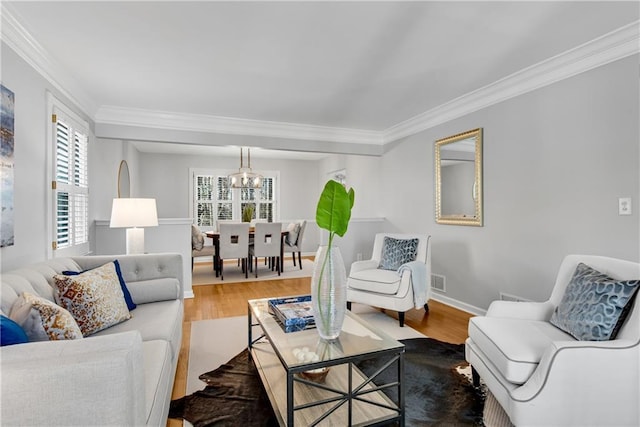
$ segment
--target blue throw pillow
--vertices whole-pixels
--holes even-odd
[[[386,236],[384,237],[381,260],[379,267],[380,269],[391,270],[397,270],[401,265],[415,260],[417,256],[419,238],[407,239],[397,239]]]
[[[113,260],[119,281],[124,297],[126,303],[129,311],[133,310],[138,306],[134,302],[123,278],[118,260]],[[67,276],[78,275],[85,272],[63,271],[62,274]]]
[[[614,340],[632,306],[634,297],[640,287],[640,280],[617,280],[584,264],[580,263],[577,267],[567,287],[560,303],[553,313],[549,322],[579,340],[592,341]]]
[[[134,302],[124,280],[118,260],[114,260],[117,275],[122,289],[127,306],[130,311],[134,310],[137,306]]]
[[[24,343],[28,343],[28,338],[25,332],[19,324],[14,321],[3,315],[0,315],[0,340],[1,346],[11,345]]]

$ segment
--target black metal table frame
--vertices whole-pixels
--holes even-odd
[[[348,408],[349,427],[352,425],[352,401],[357,400],[369,404],[379,406],[396,412],[397,415],[378,420],[368,425],[372,426],[385,425],[396,422],[401,426],[405,425],[404,401],[405,401],[402,379],[404,375],[404,347],[355,355],[328,361],[321,361],[294,368],[285,369],[287,373],[287,416],[286,425],[292,427],[294,423],[294,415],[296,411],[333,402],[337,403],[310,425],[316,426],[346,402]],[[342,391],[295,376],[300,372],[343,364],[348,364],[348,391]],[[334,393],[338,396],[318,401],[295,406],[293,399],[295,381]],[[287,366],[277,347],[270,340],[259,321],[254,322],[252,307],[248,303],[248,346],[249,354],[253,357],[251,350],[254,344],[264,338],[269,342],[283,367]],[[381,404],[362,398],[367,394],[384,390],[392,387],[397,387],[398,393],[398,402],[393,402],[395,406]],[[391,359],[370,376],[366,376],[354,365],[359,361],[383,357],[391,354]],[[390,368],[397,361],[397,377],[395,382],[377,385],[372,381],[380,374]],[[353,387],[353,373],[356,369],[366,380],[354,390]],[[254,327],[260,327],[262,334],[254,339],[252,331]],[[362,391],[370,383],[373,387]]]

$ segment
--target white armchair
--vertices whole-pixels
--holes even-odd
[[[466,342],[466,359],[473,366],[475,380],[481,378],[514,424],[518,426],[534,425],[539,426],[636,426],[640,424],[640,325],[640,304],[636,301],[615,338],[607,341],[581,341],[550,323],[551,316],[563,299],[563,295],[579,263],[583,263],[615,279],[623,280],[640,278],[640,263],[598,256],[568,255],[562,263],[551,296],[547,302],[516,302],[496,301],[491,304],[486,315],[472,318],[469,324],[469,337]]]
[[[430,294],[431,272],[431,239],[429,235],[377,233],[375,237],[372,255],[371,259],[352,263],[347,282],[347,308],[350,309],[352,302],[360,303],[385,309],[393,310],[398,312],[400,327],[404,326],[404,313],[413,308],[423,308],[428,311],[427,302]],[[380,268],[382,263],[386,262],[383,252],[385,244],[385,237],[393,239],[409,241],[417,238],[417,245],[415,249],[415,259],[404,259],[394,264],[403,264],[407,261],[416,261],[422,265],[419,271],[394,265],[392,269]]]

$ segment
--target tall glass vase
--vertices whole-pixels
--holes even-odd
[[[340,250],[336,247],[320,246],[315,257],[311,285],[311,295],[317,331],[321,338],[331,340],[338,338],[344,319],[346,307],[346,272]]]

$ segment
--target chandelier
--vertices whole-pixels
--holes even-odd
[[[257,173],[254,173],[251,168],[250,157],[250,150],[248,147],[248,160],[247,167],[244,167],[243,158],[243,149],[241,146],[240,167],[238,172],[231,174],[227,177],[228,181],[228,186],[231,188],[261,188],[263,183],[263,176]]]

